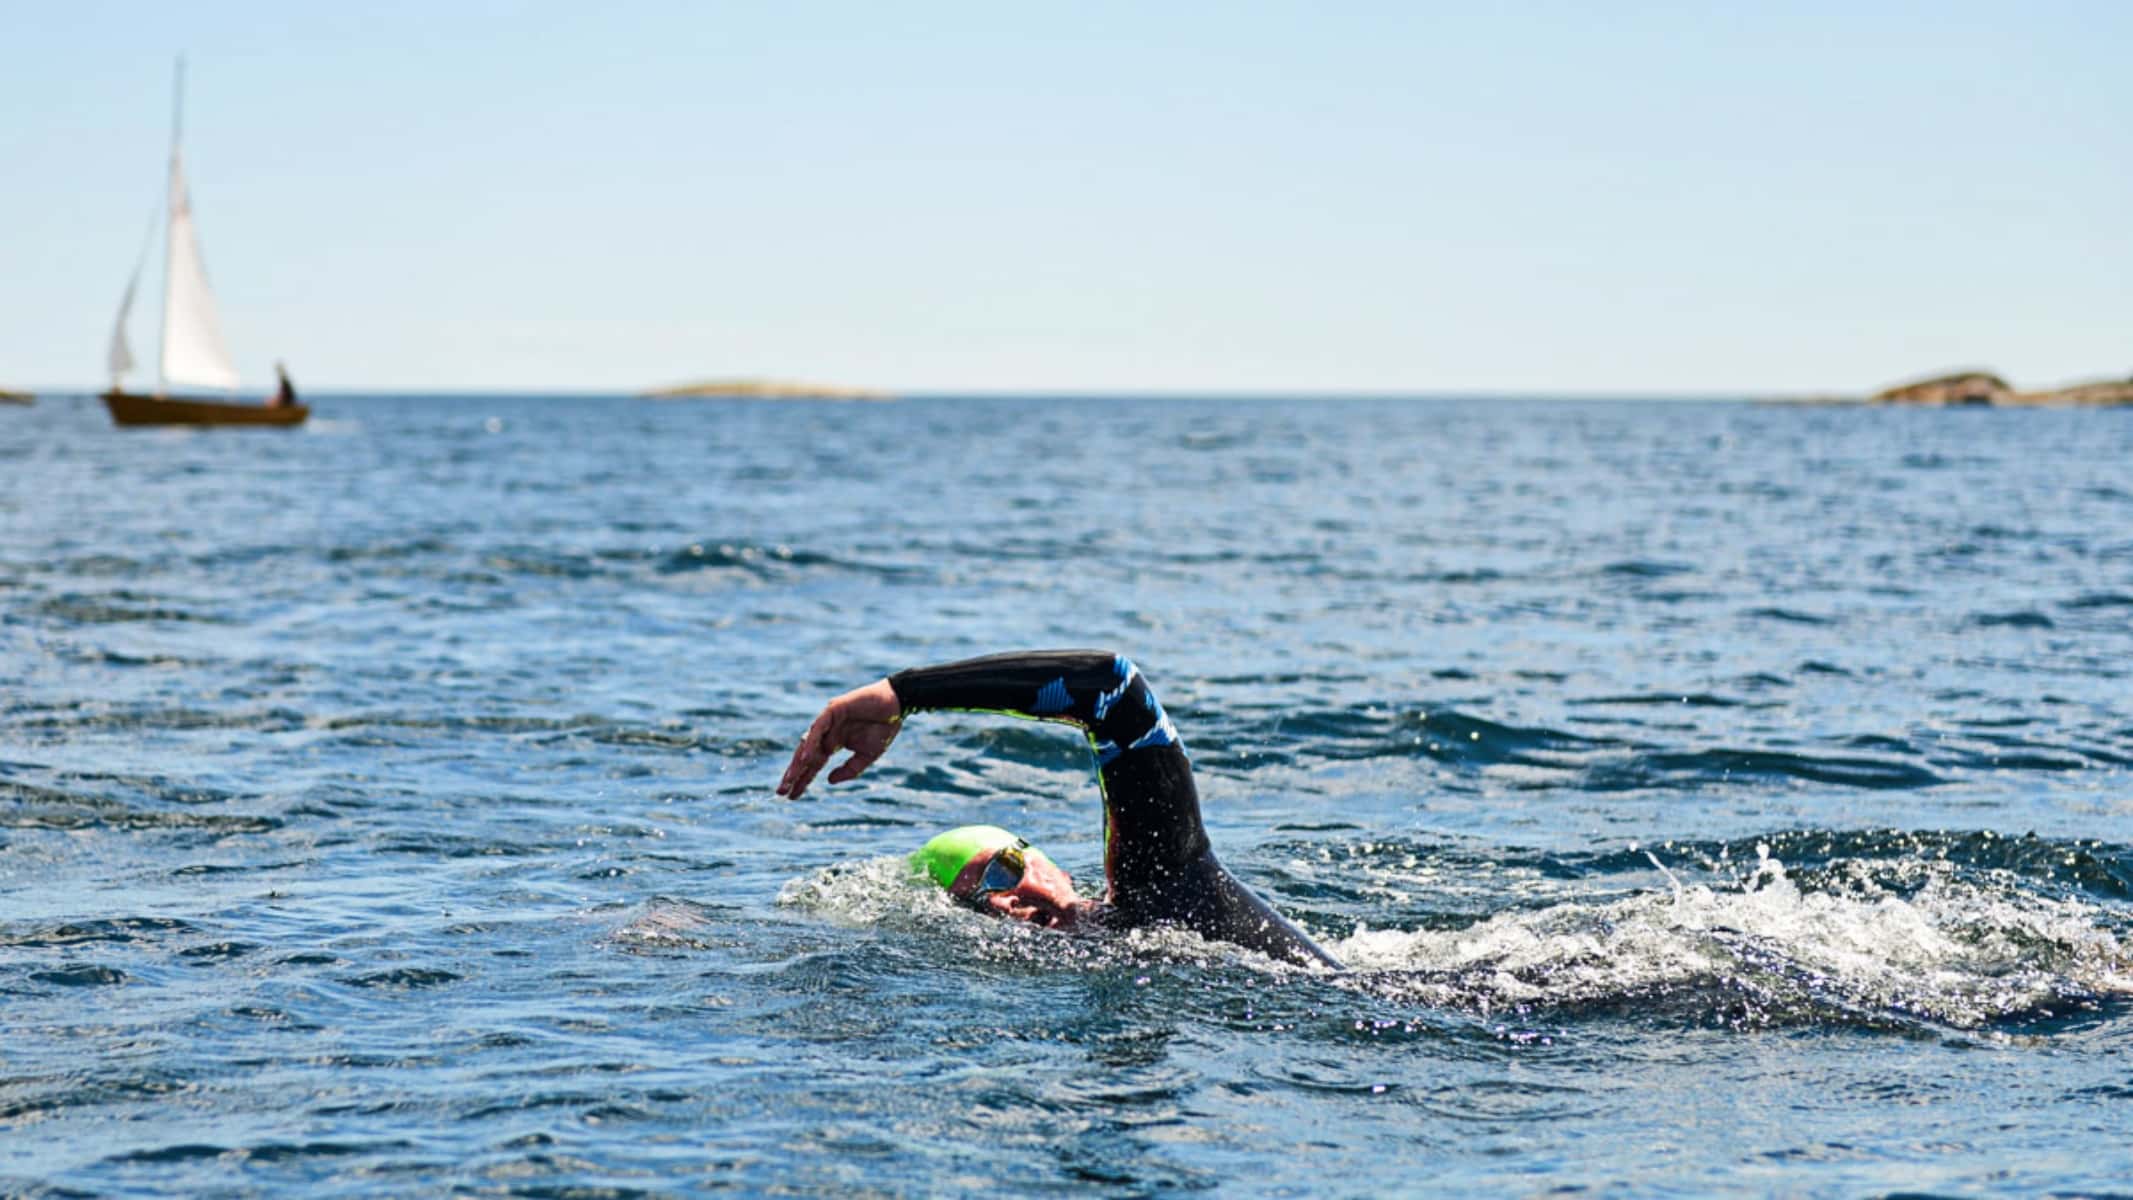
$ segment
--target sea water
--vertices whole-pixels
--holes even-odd
[[[117,431],[87,397],[0,414],[0,1191],[35,1195],[836,1194],[2096,1194],[2133,1182],[2133,411],[1944,411],[1492,399],[946,398],[863,404],[490,396],[324,397],[301,431]],[[1174,932],[1077,938],[983,919],[906,882],[898,857],[939,828],[982,820],[1023,832],[1095,887],[1101,812],[1085,747],[1069,730],[972,715],[926,714],[862,781],[788,803],[771,792],[793,742],[829,696],[903,666],[1024,647],[1118,649],[1141,663],[1182,732],[1220,857],[1350,966],[1340,975],[1294,969]]]

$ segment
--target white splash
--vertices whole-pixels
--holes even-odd
[[[958,909],[941,889],[919,885],[905,859],[893,856],[835,864],[803,878],[788,881],[781,888],[776,901],[780,907],[798,908],[841,924],[859,926],[917,922],[930,924]]]
[[[1764,846],[1746,878],[1719,884],[1684,883],[1661,863],[1670,888],[1601,902],[1574,901],[1493,916],[1461,930],[1362,931],[1331,948],[1355,970],[1378,974],[1369,991],[1478,1011],[1620,1002],[1667,996],[1730,1021],[1788,1021],[1845,1013],[1868,1019],[1923,1019],[1964,1027],[2037,1011],[2055,999],[2133,995],[2133,951],[2111,930],[2105,911],[2073,899],[2052,899],[2023,891],[2011,875],[1979,884],[1962,880],[1947,862],[1833,864],[1825,890],[1803,892]],[[1904,876],[1902,894],[1882,885],[1893,866]]]

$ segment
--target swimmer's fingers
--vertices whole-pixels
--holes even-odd
[[[777,787],[777,794],[790,798],[799,798],[832,754],[831,727],[834,723],[832,713],[826,709],[813,722],[795,750]]]
[[[867,755],[855,753],[831,771],[827,781],[833,784],[844,783],[859,776],[879,758],[879,754]]]
[[[885,679],[833,699],[815,719],[797,747],[776,790],[779,795],[794,799],[802,796],[818,772],[839,750],[853,750],[852,757],[832,771],[829,782],[842,783],[860,774],[884,753],[900,728],[901,705]]]

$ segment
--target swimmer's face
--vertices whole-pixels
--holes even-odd
[[[1025,851],[1021,881],[1013,887],[987,893],[975,901],[979,907],[994,914],[1030,922],[1048,928],[1064,928],[1073,925],[1089,903],[1078,896],[1070,876],[1039,850]],[[975,856],[959,874],[951,894],[967,900],[977,893],[986,870],[999,852],[995,851]]]

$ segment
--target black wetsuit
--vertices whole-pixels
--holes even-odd
[[[888,678],[905,713],[927,710],[983,711],[1070,724],[1083,730],[1096,757],[1105,810],[1105,866],[1110,895],[1101,920],[1117,928],[1174,923],[1209,939],[1232,942],[1290,962],[1340,965],[1306,934],[1229,874],[1217,860],[1203,825],[1190,764],[1173,727],[1136,666],[1122,656],[1096,651],[1045,651],[997,655],[902,671]]]

